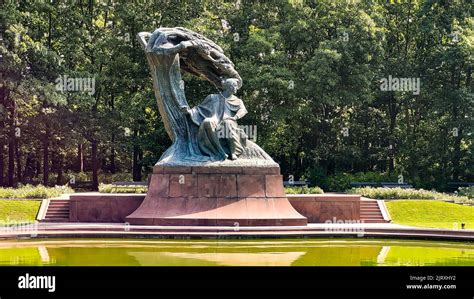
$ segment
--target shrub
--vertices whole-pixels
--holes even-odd
[[[110,184],[100,184],[99,187],[99,192],[102,193],[147,193],[149,187],[145,186],[138,186],[132,185],[118,186]]]
[[[328,176],[327,189],[331,191],[335,191],[339,192],[344,191],[350,188],[350,182],[380,182],[397,181],[397,178],[395,174],[388,175],[388,173],[368,172],[364,173],[360,172],[355,174],[343,173],[339,173],[329,177]]]
[[[463,196],[456,196],[444,193],[419,189],[388,188],[380,188],[365,187],[361,188],[353,188],[349,190],[349,193],[359,194],[365,197],[376,199],[421,199],[432,200],[453,201],[459,203],[469,203],[470,201],[467,197]]]
[[[98,178],[100,183],[106,184],[110,184],[114,182],[125,181],[133,181],[133,178],[131,173],[117,173],[113,174],[109,173],[99,173]]]
[[[328,188],[328,177],[327,177],[325,169],[319,166],[314,166],[314,167],[307,169],[300,179],[303,180],[309,180],[309,181],[311,185],[315,184],[315,185],[319,186],[325,190]]]
[[[59,196],[63,194],[74,193],[72,189],[66,186],[45,187],[41,185],[35,186],[30,185],[26,185],[18,188],[0,188],[0,198],[5,199],[41,199],[55,197]]]
[[[470,199],[474,199],[474,186],[470,186],[468,187],[459,187],[458,190],[458,195],[461,196],[465,196]]]
[[[303,186],[305,187],[286,187],[285,190],[286,194],[322,194],[325,192],[319,187],[309,187]]]

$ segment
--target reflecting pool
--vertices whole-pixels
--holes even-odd
[[[474,266],[474,243],[439,241],[389,240],[375,239],[330,239],[226,240],[176,240],[112,239],[49,239],[41,240],[0,241],[0,265],[111,266],[308,266],[459,266]]]

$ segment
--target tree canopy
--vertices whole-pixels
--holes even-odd
[[[0,185],[13,186],[22,183],[65,184],[74,173],[89,172],[96,188],[102,174],[129,173],[134,180],[142,180],[170,143],[161,121],[145,56],[135,37],[138,32],[154,30],[159,27],[185,27],[202,34],[222,47],[244,80],[239,94],[250,113],[238,123],[257,127],[257,143],[280,164],[283,174],[310,179],[313,184],[331,188],[330,179],[342,173],[380,173],[390,178],[401,177],[419,187],[443,189],[451,181],[473,181],[472,131],[473,115],[472,71],[474,55],[474,5],[468,0],[382,1],[282,1],[118,1],[114,0],[66,1],[18,1],[1,1],[0,36],[1,73],[0,84]],[[185,73],[184,80],[187,99],[195,105],[215,90],[215,86],[201,79]],[[94,90],[64,90],[58,82],[69,78],[83,78],[93,81]],[[391,83],[389,90],[381,88],[381,79]]]

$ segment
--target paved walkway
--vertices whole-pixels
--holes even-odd
[[[365,237],[382,238],[427,239],[474,241],[474,230],[456,230],[425,228],[405,226],[388,223],[324,224],[310,224],[306,226],[284,227],[228,227],[178,226],[133,226],[123,223],[41,223],[32,225],[4,228],[0,228],[0,239],[37,238],[164,238],[243,238],[283,238],[316,237],[322,238],[335,237]]]

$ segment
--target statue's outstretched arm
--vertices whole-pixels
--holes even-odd
[[[237,119],[239,119],[245,116],[248,112],[243,103],[242,102],[240,109],[236,112],[235,117]]]

